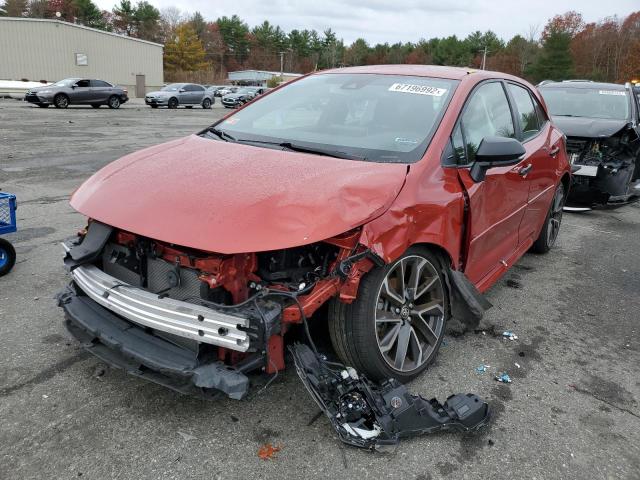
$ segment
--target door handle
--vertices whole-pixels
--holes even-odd
[[[548,152],[550,156],[555,158],[558,153],[559,153],[560,149],[560,147],[556,146],[552,147]]]
[[[532,164],[527,164],[527,165],[522,167],[518,170],[518,174],[523,177],[524,177],[532,170],[533,166]]]

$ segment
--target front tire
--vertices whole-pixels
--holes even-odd
[[[114,95],[112,95],[108,100],[107,104],[110,109],[117,109],[121,106],[121,102],[120,98]]]
[[[16,253],[14,248],[11,243],[5,240],[0,238],[0,277],[6,275],[12,269],[15,264],[16,258]]]
[[[345,364],[352,366],[372,380],[395,378],[402,382],[407,382],[421,374],[434,360],[444,336],[446,323],[449,315],[448,295],[443,276],[439,268],[439,258],[427,248],[411,247],[398,259],[384,267],[372,269],[361,281],[356,300],[350,305],[338,305],[335,300],[330,311],[329,327],[331,339],[337,354]]]
[[[533,244],[531,248],[531,252],[543,254],[549,252],[556,242],[559,232],[562,219],[564,205],[566,200],[564,184],[560,182],[556,190],[544,223],[539,236]]]
[[[66,109],[70,103],[69,98],[67,95],[63,94],[57,94],[54,98],[53,102],[55,107],[61,109]]]
[[[209,98],[205,98],[202,103],[202,108],[205,109],[211,109],[212,102],[211,101]]]
[[[179,103],[177,99],[174,97],[168,100],[168,108],[171,109],[175,109],[177,108]]]

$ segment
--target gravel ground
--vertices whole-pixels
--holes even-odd
[[[69,281],[62,267],[60,241],[84,225],[84,219],[68,206],[68,196],[82,181],[105,164],[133,150],[194,132],[220,117],[225,110],[153,110],[133,101],[116,111],[79,107],[66,110],[40,109],[13,100],[0,100],[0,187],[19,196],[19,232],[10,236],[20,257],[14,270],[0,282],[0,479],[61,478],[149,478],[386,478],[421,479],[453,478],[532,479],[639,478],[640,466],[640,298],[640,204],[577,215],[565,215],[558,245],[548,256],[526,255],[487,295],[494,306],[482,322],[485,331],[447,338],[435,365],[410,385],[412,391],[444,400],[451,392],[475,392],[490,400],[495,415],[490,427],[475,436],[445,433],[402,441],[395,454],[374,454],[340,446],[325,417],[307,425],[318,411],[291,368],[249,401],[202,402],[108,369],[72,341],[62,325],[63,316],[51,297]],[[269,462],[257,458],[258,448],[268,441],[283,448]],[[514,380],[510,385],[498,384],[492,376],[506,370]],[[514,331],[520,337],[512,342],[499,337],[504,328]],[[475,372],[480,364],[491,365],[486,373]]]

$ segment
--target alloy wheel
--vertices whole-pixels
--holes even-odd
[[[387,364],[393,369],[400,372],[410,372],[416,370],[428,360],[434,350],[438,348],[439,342],[444,333],[445,311],[443,284],[437,270],[431,262],[419,255],[410,255],[397,261],[387,273],[379,289],[375,314],[375,323],[376,337],[379,351]]]

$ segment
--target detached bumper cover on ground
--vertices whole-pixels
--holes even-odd
[[[436,399],[426,400],[420,396],[410,394],[405,387],[395,380],[391,379],[378,385],[360,376],[352,368],[333,363],[326,362],[305,345],[296,344],[291,349],[299,376],[313,398],[329,419],[342,441],[356,447],[380,450],[394,447],[402,437],[435,432],[441,430],[474,431],[486,425],[490,418],[489,405],[474,394],[458,394],[450,396],[444,404],[440,404]]]

